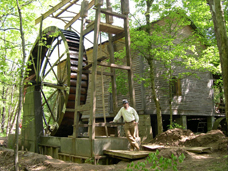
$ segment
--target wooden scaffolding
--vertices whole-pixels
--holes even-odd
[[[103,5],[103,0],[93,0],[89,2],[87,0],[83,0],[81,4],[81,9],[79,12],[71,11],[68,9],[74,5],[80,5],[76,3],[80,0],[62,0],[60,3],[53,7],[51,9],[35,20],[35,24],[41,23],[42,25],[42,20],[48,17],[59,19],[65,23],[65,29],[71,28],[74,32],[76,29],[72,28],[72,24],[78,20],[81,20],[81,26],[79,34],[80,34],[79,53],[76,90],[75,103],[75,109],[66,109],[66,111],[74,112],[74,117],[73,134],[70,138],[78,138],[78,132],[79,124],[80,112],[87,110],[90,110],[89,122],[87,126],[88,126],[89,138],[91,141],[91,148],[93,148],[93,141],[95,138],[95,127],[99,125],[104,126],[107,134],[107,126],[111,124],[106,122],[106,117],[103,109],[104,117],[104,123],[95,123],[96,105],[96,84],[97,74],[101,74],[102,78],[102,84],[103,84],[103,75],[107,75],[111,77],[112,92],[113,98],[113,107],[115,112],[117,112],[117,99],[116,82],[116,78],[115,69],[122,69],[128,71],[128,81],[129,91],[131,106],[135,108],[135,93],[133,85],[133,77],[131,56],[130,49],[129,21],[129,0],[121,0],[121,14],[112,11],[112,8],[109,0],[106,0],[106,8],[101,8]],[[89,103],[84,105],[80,105],[81,86],[81,77],[84,69],[87,69],[91,67],[92,68],[91,77],[91,98]],[[93,60],[91,64],[83,67],[82,65],[83,59],[83,43],[86,35],[94,30]],[[113,42],[119,38],[122,38],[125,37],[126,56],[127,66],[115,64]],[[108,59],[105,57],[98,59],[98,42],[100,32],[104,32],[108,33],[109,45],[109,57],[110,55],[109,63],[102,62],[103,59]],[[95,11],[95,20],[91,21],[86,19],[88,15],[88,10],[92,8],[93,6]],[[123,19],[123,27],[113,26],[113,17]],[[97,71],[97,65],[108,67],[110,68],[111,73],[108,74],[102,71],[100,72]],[[70,20],[66,20],[62,15],[66,11],[74,14],[74,17],[71,17]],[[101,13],[105,14],[106,18],[106,23],[101,23]],[[104,85],[102,86],[103,98],[102,96],[103,105],[104,107]],[[90,23],[85,26],[86,23]]]

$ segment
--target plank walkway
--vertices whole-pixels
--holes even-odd
[[[111,156],[115,158],[119,158],[132,159],[139,159],[147,157],[151,151],[137,151],[121,150],[104,150],[104,154]]]
[[[210,147],[168,147],[156,145],[152,145],[148,144],[149,145],[142,145],[142,146],[144,149],[153,151],[159,149],[166,149],[177,148],[181,148],[187,151],[195,153],[207,153],[211,152],[212,148]]]

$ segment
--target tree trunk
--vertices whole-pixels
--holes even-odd
[[[223,83],[224,88],[225,104],[225,109],[227,125],[228,125],[228,41],[226,29],[226,23],[225,21],[223,12],[221,2],[220,0],[207,0],[210,6],[210,12],[211,10],[213,20],[215,33],[217,41],[217,45],[219,50],[221,67],[222,71]]]
[[[152,97],[154,101],[156,107],[157,121],[158,130],[158,134],[161,134],[163,131],[162,117],[161,110],[160,102],[158,98],[157,97],[155,82],[155,75],[154,70],[153,57],[151,53],[150,54],[151,47],[152,49],[152,44],[148,45],[148,57],[146,59],[149,65],[150,69],[151,88],[152,93]],[[150,9],[154,1],[155,0],[147,0],[146,2],[146,6],[147,10],[145,15],[146,19],[146,32],[147,32],[149,36],[151,31],[150,16]]]
[[[172,78],[170,74],[169,85],[169,101],[170,115],[170,128],[172,128],[173,123],[172,125],[173,121],[172,123],[173,117],[172,102],[172,83],[173,83],[171,79],[172,79]]]
[[[14,91],[14,87],[16,86],[13,85],[11,90],[10,97],[10,104],[8,108],[8,119],[6,129],[6,133],[8,136],[9,132],[9,126],[11,122],[11,116],[10,118],[12,111],[13,113],[12,109],[13,99]]]
[[[5,131],[4,126],[5,128],[5,110],[6,100],[5,102],[6,98],[5,100],[6,89],[5,91],[5,86],[3,86],[2,91],[2,96],[3,104],[1,116],[2,116],[1,125],[1,132],[4,133]]]
[[[19,122],[20,118],[21,110],[23,99],[23,91],[24,87],[23,83],[24,79],[24,69],[26,56],[25,49],[25,42],[22,21],[22,16],[20,6],[18,0],[17,1],[17,7],[19,16],[20,24],[20,30],[22,46],[22,61],[23,61],[20,72],[20,78],[19,95],[18,113],[17,117],[16,126],[15,143],[14,156],[15,154],[15,161],[14,163],[15,171],[17,171],[19,170],[18,155],[18,147],[19,129]]]
[[[9,133],[7,134],[10,134],[14,125],[15,125],[16,117],[17,119],[18,110],[19,106],[18,105],[18,101],[14,108],[13,112],[11,113],[10,120],[11,122],[9,124],[9,132],[8,130]]]
[[[147,61],[149,62],[148,63],[150,67],[150,75],[151,83],[152,97],[155,103],[156,108],[157,120],[158,131],[158,135],[162,133],[163,131],[163,127],[162,118],[161,109],[160,102],[157,96],[155,82],[155,78],[154,67],[153,60],[151,59]]]

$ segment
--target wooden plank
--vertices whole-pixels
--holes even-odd
[[[184,149],[190,152],[197,153],[207,153],[211,152],[212,148],[211,150],[211,147],[185,147],[182,149]]]
[[[38,146],[46,147],[45,146],[47,147],[60,148],[60,146],[55,146],[44,144],[38,144]]]
[[[62,156],[66,156],[71,157],[83,159],[88,159],[90,157],[79,156],[65,153],[58,153],[58,155]]]
[[[99,58],[98,57],[97,61],[100,62],[108,58],[108,57],[103,56]],[[89,64],[82,68],[85,70],[91,67],[92,67],[92,63],[90,64]],[[101,75],[102,75],[102,74],[101,73]]]
[[[88,34],[94,30],[94,25],[91,25],[91,27],[86,28],[83,33],[84,36]],[[92,21],[91,23],[93,23]]]
[[[120,150],[104,150],[103,153],[107,155],[113,156],[114,157],[118,157],[130,159],[138,159],[147,157],[151,151],[136,151]]]
[[[116,113],[117,113],[118,102],[117,101],[117,93],[116,78],[115,69],[111,67],[110,66],[110,70],[113,75],[114,76],[111,76],[112,93],[113,103],[113,112]],[[110,65],[115,63],[114,54],[113,39],[112,34],[109,33],[108,35],[109,39],[109,49],[110,61],[109,65],[112,66]]]
[[[126,18],[126,15],[121,14],[114,12],[109,11],[106,9],[101,9],[101,13],[102,13],[113,16],[124,19]]]
[[[75,109],[76,109],[74,113],[74,124],[75,126],[73,128],[73,136],[75,139],[78,135],[78,126],[80,114],[79,113],[78,106],[80,106],[81,89],[82,72],[82,65],[83,61],[84,47],[83,42],[84,36],[83,38],[83,33],[85,22],[85,18],[82,18],[81,23],[81,30],[79,46],[79,51],[78,64],[77,81],[76,88],[75,105]]]
[[[112,37],[112,42],[114,42],[118,40],[123,38],[124,36],[125,38],[125,32],[121,32],[123,33],[116,34],[116,35]]]
[[[91,92],[91,96],[90,103],[92,106],[91,105],[90,116],[90,124],[88,132],[89,132],[89,138],[91,141],[91,156],[92,158],[94,154],[93,153],[94,148],[93,145],[93,141],[95,138],[95,122],[96,104],[96,90],[97,72],[97,65],[98,47],[98,36],[100,28],[100,23],[101,15],[100,11],[101,7],[100,5],[97,5],[96,12],[94,30],[94,39],[93,56],[92,74],[91,79],[92,79]]]
[[[42,16],[36,19],[35,21],[35,25],[36,25],[41,22],[42,19],[43,20],[52,14],[53,13],[66,4],[72,0],[64,0],[49,10],[47,12],[43,14],[43,19],[42,18]]]
[[[80,11],[70,22],[65,25],[65,29],[66,29],[71,26],[74,22],[80,18]],[[88,5],[88,9],[89,11],[90,7],[91,9],[94,4],[95,0],[92,0]]]
[[[90,110],[91,105],[89,104],[85,104],[87,105],[83,105],[77,106],[77,111],[86,111]],[[75,112],[75,109],[67,108],[66,111],[69,112]]]
[[[153,150],[164,148],[165,148],[165,146],[155,145],[142,145],[142,147],[146,149]]]
[[[100,31],[101,31],[112,34],[119,34],[125,31],[124,30],[122,27],[116,26],[110,24],[104,23],[100,23]]]
[[[109,64],[105,62],[98,62],[98,65],[108,67],[119,69],[130,70],[131,70],[131,67],[130,66],[118,65],[113,63],[109,63]]]
[[[131,53],[130,48],[130,41],[129,24],[129,19],[128,14],[126,19],[124,19],[124,25],[125,39],[126,55],[127,61],[127,65],[130,66],[131,69],[132,67]],[[136,108],[135,96],[135,92],[133,84],[133,73],[132,69],[130,70],[128,70],[128,78],[129,90],[131,106],[134,108]]]
[[[69,2],[71,3],[67,5],[67,6],[54,16],[55,18],[59,16],[64,12],[70,7],[75,4],[75,3],[79,1],[80,0],[75,0],[71,2]]]
[[[105,107],[104,92],[104,85],[103,72],[103,68],[102,66],[101,73],[101,82],[102,86],[101,84],[102,90],[102,105],[103,109],[104,123],[106,124],[106,120]],[[107,126],[105,126],[105,131],[107,138],[108,136],[108,131]]]
[[[100,31],[112,34],[119,34],[125,31],[124,30],[122,27],[116,26],[110,24],[104,23],[100,23]],[[89,33],[94,30],[95,26],[94,28],[94,22],[91,22],[91,23],[87,25],[87,29],[84,31],[84,35],[88,34]]]
[[[91,74],[93,73],[89,70],[83,70],[82,73],[84,74],[89,73],[87,74]],[[113,76],[113,74],[108,72],[103,72],[103,75],[109,76]],[[99,71],[97,71],[97,75],[101,75],[101,72]]]
[[[111,127],[115,127],[120,126],[125,124],[123,123],[95,123],[95,126],[98,127],[106,127],[104,126]],[[90,125],[86,124],[79,124],[80,127],[87,127]]]

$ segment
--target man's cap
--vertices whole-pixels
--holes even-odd
[[[124,104],[128,103],[128,100],[127,99],[123,99],[122,103]]]

